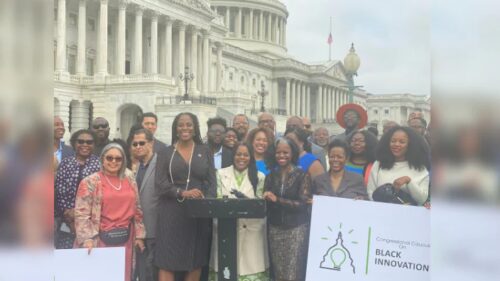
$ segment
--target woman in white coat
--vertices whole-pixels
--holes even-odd
[[[266,235],[266,219],[239,219],[237,225],[238,280],[263,281],[269,281],[269,266],[268,249]],[[265,176],[262,172],[258,172],[256,168],[254,156],[251,145],[243,143],[237,143],[234,148],[233,166],[217,170],[217,197],[221,198],[225,196],[229,198],[237,198],[231,192],[234,188],[249,198],[261,198],[263,194]],[[214,231],[211,255],[211,268],[209,280],[213,281],[217,280],[217,242],[216,223],[214,220]]]

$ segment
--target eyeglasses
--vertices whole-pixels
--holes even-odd
[[[93,125],[93,127],[92,125],[93,129],[97,130],[98,129],[104,129],[108,128],[109,125],[107,124],[99,124],[97,125]]]
[[[85,144],[90,145],[94,144],[94,141],[93,140],[89,140],[77,139],[77,143],[80,145],[81,145]]]
[[[124,160],[122,159],[124,158],[120,157],[106,156],[105,159],[106,161],[111,162],[115,161],[116,163],[120,163]]]
[[[137,142],[133,142],[132,145],[133,147],[142,146],[143,146],[147,143],[144,141],[141,141]]]
[[[310,129],[311,127],[311,125],[307,124],[309,125],[305,125],[303,126],[307,129]]]

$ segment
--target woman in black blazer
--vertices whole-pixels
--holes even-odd
[[[312,185],[312,191],[314,195],[318,195],[367,200],[367,190],[365,184],[361,175],[345,170],[345,165],[349,157],[350,150],[346,142],[337,139],[331,142],[328,148],[328,151],[330,170],[327,172],[314,178]]]

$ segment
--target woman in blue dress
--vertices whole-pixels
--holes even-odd
[[[309,174],[312,179],[319,175],[325,173],[325,171],[319,160],[315,155],[311,153],[311,143],[307,140],[308,136],[307,132],[303,129],[299,128],[295,128],[293,129],[288,129],[285,133],[285,137],[293,141],[297,146],[299,150],[299,154],[298,167]]]
[[[253,154],[256,161],[257,170],[267,176],[270,172],[264,160],[268,157],[270,147],[274,142],[274,138],[272,133],[269,129],[265,128],[255,128],[248,133],[247,139],[247,143],[252,149]]]

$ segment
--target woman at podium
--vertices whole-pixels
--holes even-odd
[[[269,280],[268,268],[269,268],[267,239],[266,238],[266,220],[262,218],[258,219],[245,219],[238,219],[237,228],[237,253],[238,281],[248,280],[259,281],[265,281]],[[217,197],[222,198],[226,196],[229,198],[262,198],[264,186],[265,175],[257,170],[251,144],[237,143],[234,150],[233,165],[222,169],[217,170]],[[216,227],[214,227],[214,231],[211,256],[211,267],[209,281],[217,281],[217,254],[218,256]]]
[[[216,197],[216,182],[213,155],[208,146],[202,143],[198,119],[191,113],[181,113],[176,116],[172,125],[172,145],[158,155],[158,160],[156,172],[156,189],[159,197],[158,210],[158,219],[156,239],[156,248],[154,262],[159,269],[159,281],[174,281],[175,272],[186,272],[184,281],[200,280],[201,267],[208,265],[210,230],[209,225],[211,220],[203,218],[190,218],[185,215],[183,203],[185,199],[211,197]]]
[[[263,198],[269,202],[267,210],[268,230],[268,238],[272,268],[274,273],[275,280],[304,280],[306,267],[309,226],[310,222],[310,203],[311,198],[310,183],[310,175],[297,166],[299,155],[299,149],[291,139],[281,138],[275,142],[275,157],[269,160],[268,167],[275,167],[266,178],[264,186],[265,190]]]

